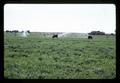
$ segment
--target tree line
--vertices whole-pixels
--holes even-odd
[[[99,31],[91,31],[91,32],[87,34],[92,35],[116,35],[114,33],[106,34],[105,32]]]
[[[21,32],[17,30],[7,30],[4,32],[7,32],[14,33],[12,32],[16,33]],[[25,31],[27,32],[30,33],[30,30]],[[24,32],[24,31],[20,31],[22,32]]]
[[[116,35],[114,33],[106,34],[105,32],[99,31],[91,31],[91,32],[87,34],[92,35]],[[24,32],[24,31],[12,30],[13,31],[9,30],[6,30],[6,32],[14,33],[12,32],[16,33],[20,32]],[[30,30],[25,31],[29,33],[30,33]]]

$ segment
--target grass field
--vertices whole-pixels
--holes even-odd
[[[4,77],[8,79],[112,79],[116,77],[116,54],[115,49],[116,51],[115,40],[115,36],[108,36],[110,37],[102,36],[95,36],[92,40],[85,38],[72,38],[68,37],[62,38],[58,38],[53,39],[49,37],[41,37],[39,33],[32,33],[27,37],[26,38],[18,36],[19,35],[15,36],[13,34],[9,33],[5,33],[4,36]]]

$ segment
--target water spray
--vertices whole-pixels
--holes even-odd
[[[21,35],[23,37],[27,37],[29,35],[27,31],[23,31]]]
[[[65,35],[71,33],[69,32],[65,32],[63,33],[58,35],[58,37],[64,37]]]

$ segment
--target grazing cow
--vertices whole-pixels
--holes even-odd
[[[93,37],[92,36],[88,36],[88,39],[93,39]]]
[[[52,38],[58,38],[58,35],[53,35]]]
[[[27,29],[27,33],[30,33],[29,29],[28,31]]]

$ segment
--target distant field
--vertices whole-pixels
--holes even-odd
[[[73,37],[75,36],[69,35],[68,37],[58,38],[53,39],[51,34],[46,36],[40,33],[31,33],[28,37],[24,38],[19,36],[19,32],[16,36],[14,34],[10,33],[5,33],[4,36],[4,77],[8,79],[112,79],[116,77],[116,54],[115,49],[116,51],[115,40],[115,36],[107,36],[109,37],[103,36],[95,36],[92,40],[85,38]]]

